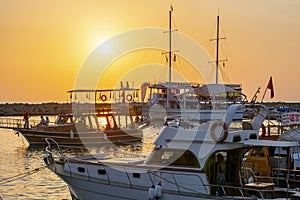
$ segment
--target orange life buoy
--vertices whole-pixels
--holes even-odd
[[[266,128],[264,124],[262,124],[261,126],[262,132],[262,133],[263,134],[259,135],[259,139],[263,139],[265,137],[266,133]]]
[[[103,102],[107,100],[107,98],[104,94],[103,96],[102,94],[101,99]]]
[[[221,143],[227,138],[228,134],[228,128],[225,122],[219,121],[215,121],[212,125],[210,131],[211,136],[214,141]],[[222,137],[221,135],[218,139],[215,134],[215,128],[218,126],[222,126],[223,128],[223,132]]]
[[[133,98],[131,94],[127,94],[126,98],[128,102],[129,101],[132,101],[132,97]]]

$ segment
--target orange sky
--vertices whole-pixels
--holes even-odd
[[[208,41],[215,36],[216,17],[219,8],[221,20],[221,25],[226,37],[226,41],[221,41],[221,52],[220,59],[227,57],[228,61],[223,69],[226,73],[227,78],[223,78],[228,82],[242,84],[244,92],[250,100],[259,85],[263,91],[267,84],[270,76],[272,76],[275,89],[275,98],[271,100],[268,92],[264,101],[300,101],[300,95],[297,82],[300,72],[297,59],[300,51],[300,23],[299,18],[300,0],[253,0],[249,1],[231,0],[212,0],[208,1],[200,0],[164,0],[133,0],[129,1],[117,0],[23,0],[1,0],[0,13],[0,93],[1,91],[0,102],[65,102],[68,98],[67,91],[72,89],[78,72],[85,60],[98,45],[98,44],[115,35],[138,28],[149,27],[168,28],[168,6],[172,3],[174,9],[173,16],[177,29],[182,33],[192,38],[204,47],[214,57],[214,43]],[[141,74],[146,80],[154,81],[165,77],[161,75]],[[124,65],[131,65],[131,62],[124,62]]]

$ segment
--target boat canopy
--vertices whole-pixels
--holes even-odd
[[[177,95],[178,96],[184,95],[190,93],[194,93],[199,96],[210,97],[208,96],[213,96],[219,94],[231,92],[237,93],[241,93],[239,91],[235,90],[232,88],[223,84],[209,84],[198,87],[197,87],[187,92]]]
[[[281,135],[279,136],[280,140],[289,141],[295,141],[300,142],[300,128],[294,128],[289,130],[288,130]]]
[[[243,141],[241,142],[245,145],[254,146],[261,146],[278,147],[292,147],[299,146],[299,143],[297,142],[283,141],[263,140],[255,140],[254,139],[250,140]]]
[[[232,88],[222,84],[208,84],[196,89],[195,87],[194,92],[197,94],[201,96],[210,96],[223,93],[232,92],[238,92]]]

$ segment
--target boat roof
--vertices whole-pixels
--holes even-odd
[[[240,93],[241,95],[240,91],[238,91],[234,89],[228,85],[224,84],[209,84],[194,88],[193,89],[184,93],[178,95],[178,96],[193,92],[200,96],[210,96],[219,94],[224,93],[232,92],[236,93]]]
[[[257,140],[254,139],[250,140],[243,141],[241,142],[245,145],[254,146],[261,146],[278,147],[292,147],[299,146],[299,143],[297,142],[286,141],[282,141],[276,140],[277,141],[271,140]]]
[[[95,93],[98,92],[107,92],[122,91],[134,91],[139,90],[139,89],[124,87],[123,88],[115,89],[108,89],[94,90],[86,89],[82,89],[70,90],[66,92],[69,93],[76,93],[91,92]]]
[[[149,88],[164,89],[177,89],[192,88],[192,83],[186,82],[170,82],[172,83],[166,82],[159,82],[161,83],[157,83],[151,84],[150,83]]]
[[[282,140],[287,141],[296,141],[300,142],[300,128],[294,128],[289,130],[288,130],[278,137]]]
[[[196,87],[195,92],[202,96],[209,96],[218,94],[222,93],[233,92],[238,92],[232,88],[227,86],[223,84],[208,84],[203,86],[199,88],[197,88]]]

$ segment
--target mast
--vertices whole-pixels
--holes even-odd
[[[171,59],[172,53],[172,37],[171,39],[172,35],[172,20],[171,22],[173,7],[172,9],[172,5],[169,11],[169,82],[170,84],[172,80],[171,77],[172,63]]]
[[[216,38],[214,39],[212,39],[209,41],[216,40],[216,61],[212,61],[216,63],[216,84],[218,84],[218,75],[219,61],[227,61],[227,59],[223,60],[219,60],[219,40],[222,39],[226,39],[225,37],[221,38],[220,39],[219,32],[220,32],[219,29],[220,29],[219,26],[220,23],[219,14],[217,16],[217,29]]]
[[[216,84],[218,84],[218,71],[219,57],[218,59],[219,55],[218,56],[219,52],[219,14],[217,17],[217,31],[216,46]]]

